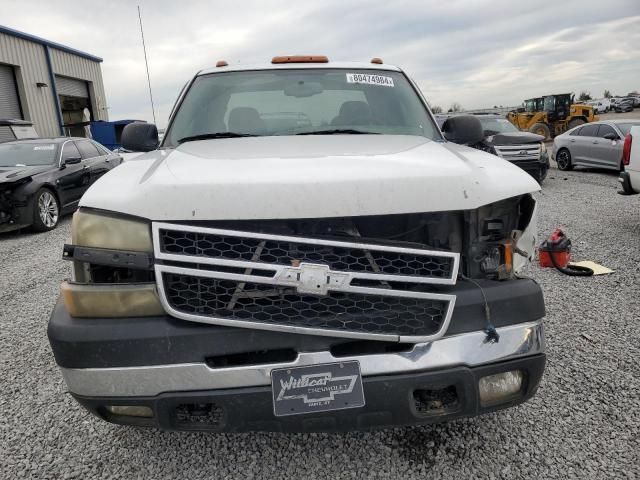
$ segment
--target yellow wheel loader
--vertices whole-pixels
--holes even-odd
[[[524,107],[507,113],[507,119],[520,130],[538,134],[550,139],[570,129],[582,124],[599,120],[598,116],[594,114],[593,106],[573,103],[573,96],[567,93],[528,99],[524,101]]]

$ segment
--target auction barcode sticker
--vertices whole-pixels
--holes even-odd
[[[392,78],[386,76],[369,74],[347,73],[346,78],[348,83],[355,83],[375,85],[382,86],[394,87],[394,83]]]

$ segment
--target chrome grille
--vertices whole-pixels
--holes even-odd
[[[419,336],[432,335],[440,329],[446,315],[448,301],[379,295],[366,295],[348,292],[330,292],[327,296],[301,295],[292,288],[245,282],[241,286],[239,282],[186,275],[165,273],[162,278],[169,305],[180,311],[204,316],[258,322],[268,325],[280,325],[372,334]]]
[[[381,250],[365,249],[361,247],[303,243],[299,239],[281,240],[245,237],[189,231],[191,232],[162,229],[158,232],[160,236],[160,248],[163,253],[232,260],[242,260],[270,264],[289,265],[302,262],[327,265],[330,269],[340,271],[365,272],[427,277],[443,279],[451,278],[454,258],[450,257]]]
[[[516,162],[526,160],[538,160],[540,156],[540,152],[541,148],[539,143],[533,143],[535,144],[513,145],[508,145],[494,146],[497,155],[509,161]]]
[[[163,306],[170,314],[183,319],[230,326],[287,331],[311,334],[399,341],[428,341],[442,336],[448,326],[455,300],[455,295],[427,292],[424,284],[455,285],[459,262],[459,253],[327,239],[316,239],[161,223],[153,223],[153,233],[156,277]]]

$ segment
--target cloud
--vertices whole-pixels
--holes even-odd
[[[297,53],[327,54],[332,60],[363,60],[378,56],[405,69],[417,82],[431,103],[448,107],[454,100],[469,108],[518,104],[525,98],[551,93],[587,90],[598,96],[606,89],[622,94],[640,88],[640,3],[635,0],[613,0],[596,3],[576,1],[558,2],[548,9],[522,2],[459,0],[445,2],[410,0],[383,3],[379,2],[325,0],[321,2],[260,1],[252,0],[243,2],[140,0],[158,124],[164,126],[174,101],[183,85],[196,71],[213,65],[221,57],[232,63],[267,62],[273,55]],[[135,118],[152,120],[136,5],[125,0],[103,2],[3,0],[3,24],[103,57],[102,67],[110,118]]]

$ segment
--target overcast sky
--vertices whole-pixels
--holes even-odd
[[[61,1],[2,0],[1,24],[103,57],[102,67],[110,119],[134,118],[152,120],[136,6],[141,6],[158,125],[165,126],[171,106],[183,84],[199,69],[213,66],[219,58],[234,64],[267,61],[276,54],[327,54],[331,60],[367,61],[375,55],[406,70],[418,83],[431,103],[447,108],[455,101],[467,108],[518,104],[525,98],[551,93],[588,91],[599,97],[606,88],[619,95],[640,89],[640,0],[527,2],[462,0],[366,2],[344,0],[302,1],[223,1],[107,0]]]

